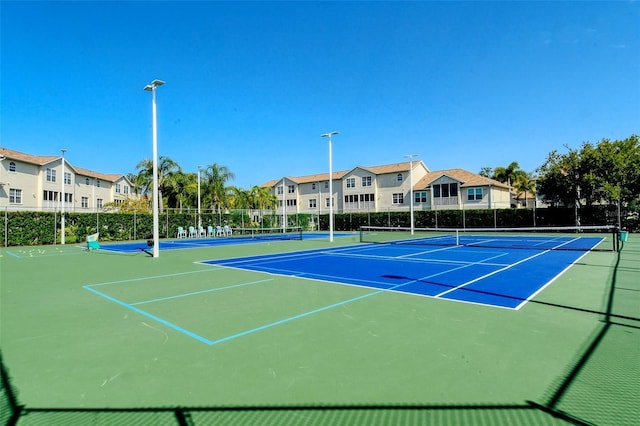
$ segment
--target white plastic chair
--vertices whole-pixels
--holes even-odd
[[[224,235],[227,236],[231,236],[233,231],[232,230],[228,225],[225,225],[224,228]]]
[[[224,232],[222,227],[220,226],[216,226],[216,236],[224,236]]]
[[[189,237],[196,237],[197,235],[195,228],[193,226],[189,226]]]
[[[215,236],[214,229],[212,226],[208,226],[207,229],[207,236],[211,237]]]
[[[186,238],[187,234],[184,228],[182,227],[178,227],[177,234],[177,238]]]
[[[199,226],[198,229],[198,236],[201,237],[205,237],[206,235],[206,230],[201,226]]]

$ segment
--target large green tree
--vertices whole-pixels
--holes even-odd
[[[637,206],[640,195],[640,142],[637,134],[625,139],[613,141],[604,139],[596,144],[586,142],[578,149],[567,148],[567,153],[551,152],[544,163],[538,170],[539,176],[537,188],[544,201],[552,205],[578,206],[604,202],[611,203],[619,202],[624,205]]]

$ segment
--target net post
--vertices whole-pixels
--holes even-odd
[[[456,246],[459,246],[460,245],[459,234],[459,229],[456,229]]]

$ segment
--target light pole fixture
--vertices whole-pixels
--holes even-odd
[[[418,154],[408,154],[403,157],[410,159],[410,167],[409,171],[410,181],[410,223],[411,235],[415,234],[414,233],[414,214],[413,179],[413,167],[412,162],[413,158],[418,156]]]
[[[157,160],[157,128],[156,105],[156,88],[166,83],[164,81],[155,79],[152,83],[144,87],[144,90],[152,92],[152,122],[153,144],[153,193],[152,197],[153,221],[153,248],[152,255],[155,259],[159,257],[159,239],[158,194],[158,178],[157,171],[158,167]]]
[[[328,133],[322,134],[321,137],[328,137],[329,143],[329,241],[333,242],[334,223],[333,218],[333,199],[332,176],[332,136],[340,133],[337,131],[333,131]]]
[[[197,167],[197,187],[198,195],[197,193],[198,213],[198,225],[199,229],[202,225],[201,218],[201,200],[200,179],[200,173],[201,167],[199,164]]]
[[[65,181],[65,158],[64,156],[67,150],[65,149],[61,149],[62,154],[61,161],[61,169],[62,167],[61,176],[61,210],[61,244],[64,245],[65,243],[65,212],[64,208],[65,198],[65,187],[64,189]]]

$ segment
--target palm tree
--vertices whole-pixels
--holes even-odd
[[[244,210],[250,208],[250,201],[249,192],[241,188],[234,186],[230,186],[226,188],[228,207],[235,209],[240,209]]]
[[[510,186],[512,185],[512,181],[514,183],[518,175],[526,174],[526,172],[520,169],[519,163],[514,161],[506,167],[496,167],[493,171],[493,176],[492,178],[500,182],[505,183]]]
[[[177,171],[181,172],[181,169],[177,163],[168,157],[160,156],[157,167],[158,191],[158,205],[161,212],[163,211],[163,193],[167,193],[167,177],[173,172]],[[135,168],[139,170],[138,177],[143,193],[148,194],[152,192],[153,180],[153,161],[148,159],[142,159]]]
[[[516,188],[517,193],[524,192],[525,200],[525,207],[527,207],[527,193],[531,194],[535,196],[536,190],[536,181],[530,177],[527,173],[522,173],[517,176],[513,186]]]
[[[205,199],[210,200],[210,207],[217,209],[219,214],[220,214],[222,208],[226,208],[226,201],[227,195],[225,187],[227,181],[235,178],[235,175],[225,166],[218,165],[216,162],[206,167],[204,174],[205,185],[204,186]]]
[[[194,195],[197,197],[197,177],[195,173],[184,173],[180,171],[173,171],[167,177],[166,182],[166,186],[171,192],[167,194],[168,206],[178,207],[181,213],[186,203],[190,208],[196,203],[193,203]]]
[[[254,186],[249,190],[250,198],[250,202],[251,208],[262,210],[269,209],[275,209],[277,205],[277,197],[272,193],[271,193],[269,188],[265,187],[258,186]],[[260,212],[260,220],[262,221],[263,214]]]

